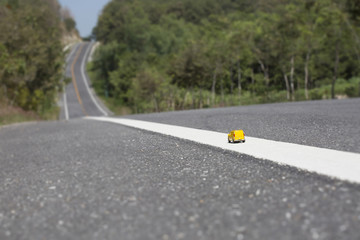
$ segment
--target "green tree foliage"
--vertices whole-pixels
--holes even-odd
[[[76,23],[73,18],[67,18],[64,20],[65,26],[67,31],[70,32],[75,29],[76,25]]]
[[[62,76],[63,56],[61,42],[61,34],[59,18],[59,6],[56,0],[52,1],[42,0],[12,0],[6,1],[0,2],[0,93],[2,100],[7,99],[12,104],[17,105],[27,110],[32,110],[42,113],[55,105],[55,98],[60,85],[60,80]]]
[[[337,79],[349,79],[341,84],[351,84],[356,85],[351,78],[359,75],[360,58],[359,5],[357,0],[291,0],[243,0],[239,1],[227,0],[151,0],[113,0],[104,9],[93,32],[102,44],[96,53],[92,70],[95,76],[94,83],[100,94],[111,97],[121,104],[131,108],[136,112],[146,112],[259,102],[334,97],[338,94],[347,94],[336,89]],[[328,92],[320,92],[314,88],[324,88],[329,85]],[[357,95],[349,90],[349,96]]]

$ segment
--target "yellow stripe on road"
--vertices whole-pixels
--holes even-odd
[[[75,64],[79,57],[81,52],[84,45],[85,44],[82,44],[78,51],[74,60],[71,67],[72,80],[73,84],[77,97],[79,103],[82,109],[84,115],[87,116],[89,116],[88,115],[83,105],[82,100],[79,93],[77,85],[77,83],[74,71]]]

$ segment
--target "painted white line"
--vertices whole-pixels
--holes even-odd
[[[127,119],[123,119],[103,117],[87,117],[86,119],[115,123],[150,131],[192,141],[244,154],[252,156],[261,159],[270,160],[279,164],[285,164],[305,170],[351,182],[360,183],[360,154],[315,147],[296,144],[276,141],[250,137],[246,137],[246,143],[232,144],[228,143],[226,133],[222,133],[171,125],[143,121]]]
[[[63,103],[65,115],[65,119],[68,120],[69,120],[69,114],[67,102],[66,87],[67,86],[64,86]],[[78,44],[74,47],[73,47],[71,51],[66,60],[67,64],[71,58],[75,53],[79,46],[79,44]]]
[[[108,116],[108,114],[98,103],[95,99],[91,91],[90,90],[88,83],[88,80],[86,76],[84,71],[85,67],[85,61],[87,60],[89,51],[91,50],[91,46],[90,48],[89,45],[86,51],[86,52],[82,61],[81,68],[81,72],[84,83],[89,94],[92,100],[98,109],[102,112],[104,116]]]
[[[65,120],[69,120],[69,115],[67,103],[66,90],[64,90],[63,99],[64,105],[65,119]]]
[[[66,60],[67,63],[74,54],[78,48],[79,46],[79,44],[75,44],[76,46],[72,48],[72,49]]]

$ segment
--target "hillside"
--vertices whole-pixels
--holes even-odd
[[[193,1],[159,0],[117,1],[113,0],[105,7],[94,30],[95,37],[103,44],[96,53],[91,67],[93,82],[99,95],[103,96],[114,108],[128,108],[134,113],[260,103],[284,101],[353,97],[359,96],[360,72],[360,3],[355,0],[323,0],[319,1],[262,0],[251,1],[245,0],[203,0]]]

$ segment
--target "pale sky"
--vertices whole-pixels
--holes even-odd
[[[76,26],[80,33],[81,37],[86,37],[90,35],[92,31],[93,27],[95,27],[97,23],[98,16],[99,16],[103,8],[111,0],[58,0],[62,7],[68,7],[71,11],[74,16],[77,25]]]

